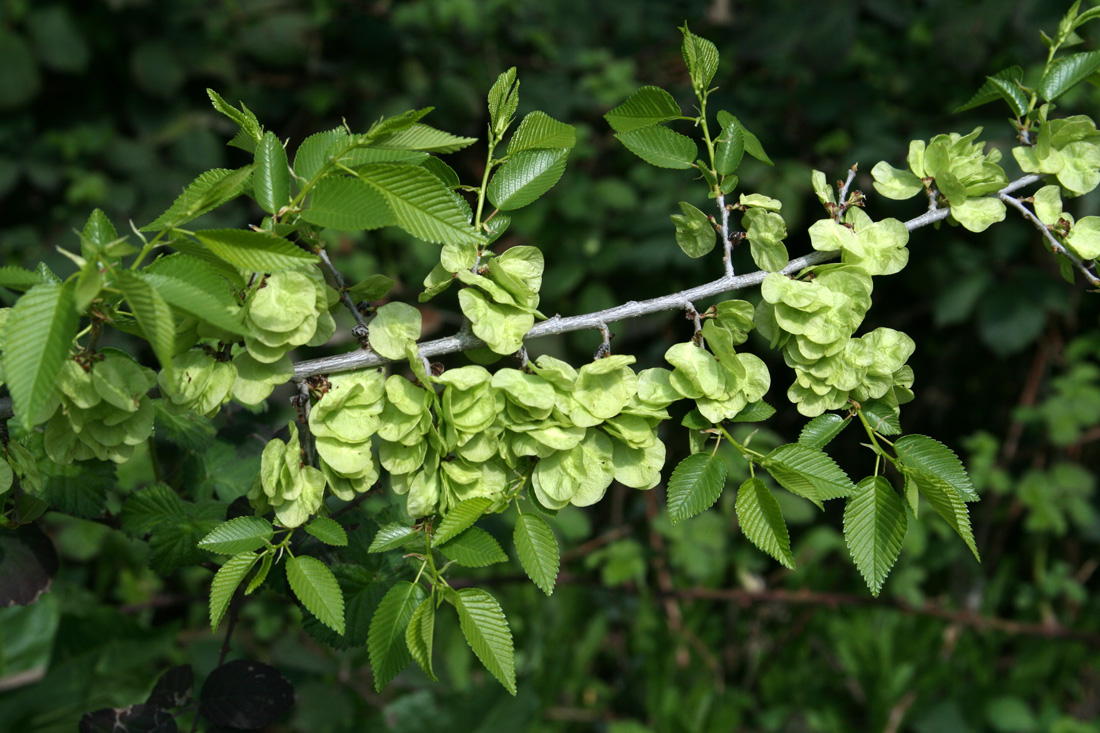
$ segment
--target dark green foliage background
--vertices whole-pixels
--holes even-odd
[[[873,604],[844,549],[838,507],[820,517],[794,496],[784,502],[799,570],[788,573],[749,545],[736,530],[729,488],[715,511],[671,528],[659,488],[651,496],[621,489],[593,512],[563,511],[556,527],[568,557],[557,592],[548,600],[513,567],[487,584],[501,601],[516,635],[520,694],[514,700],[478,666],[454,624],[437,635],[436,685],[412,670],[375,695],[363,647],[334,653],[300,632],[295,609],[273,592],[246,603],[234,641],[238,653],[279,666],[299,691],[289,730],[526,730],[695,731],[905,730],[1100,731],[1100,605],[1095,578],[1100,536],[1095,489],[1100,417],[1100,344],[1095,297],[1062,282],[1034,231],[1011,217],[985,235],[922,229],[911,239],[912,264],[877,291],[866,329],[888,324],[914,337],[917,400],[902,410],[905,431],[931,434],[953,446],[969,465],[983,499],[973,514],[983,565],[933,516],[911,526],[900,562]],[[866,173],[880,159],[901,166],[909,139],[981,126],[1007,150],[1012,132],[996,104],[951,117],[988,75],[1015,63],[1033,71],[1045,58],[1037,29],[1052,30],[1065,7],[1041,0],[826,2],[536,2],[525,0],[58,2],[7,0],[0,7],[0,262],[72,270],[53,246],[72,247],[90,209],[101,206],[118,225],[152,221],[193,177],[208,168],[241,166],[248,156],[223,144],[233,131],[207,103],[206,86],[248,106],[293,149],[307,135],[347,121],[353,130],[412,107],[436,106],[428,121],[451,132],[485,138],[484,93],[500,71],[518,65],[522,114],[536,108],[578,127],[579,143],[563,180],[549,196],[516,216],[506,241],[539,245],[547,256],[543,311],[576,314],[682,289],[719,275],[718,255],[690,261],[676,248],[669,216],[683,199],[709,211],[704,189],[685,173],[647,168],[613,140],[601,116],[640,84],[659,84],[689,105],[690,86],[680,58],[678,24],[715,41],[722,55],[712,109],[730,109],[761,138],[776,167],[747,163],[739,190],[782,199],[792,257],[810,251],[804,228],[822,215],[809,189],[811,167],[838,179],[856,161]],[[72,730],[81,711],[143,701],[156,675],[174,664],[193,663],[200,680],[214,665],[221,642],[204,625],[209,570],[192,566],[162,580],[150,573],[148,545],[127,538],[110,516],[97,522],[53,515],[46,524],[63,557],[52,592],[33,607],[0,610],[0,730]],[[168,478],[187,481],[194,499],[231,498],[248,486],[262,442],[284,418],[237,412],[217,422],[226,441],[172,454],[163,428]],[[413,299],[437,251],[400,234],[339,239],[337,264],[352,281],[378,271],[400,280],[393,297]],[[121,497],[152,478],[147,460],[121,469],[118,482],[55,480],[50,501],[77,516],[93,515],[103,496],[116,515]],[[653,367],[668,346],[691,335],[680,313],[616,325],[613,348]],[[896,602],[1074,627],[1092,634],[1092,643],[993,631],[894,608]],[[677,589],[806,589],[840,594],[840,605],[672,599],[660,594],[666,568]],[[781,409],[755,440],[774,445],[795,438],[802,421],[785,403],[786,368],[759,344],[775,375],[769,401]],[[532,354],[551,352],[579,363],[590,357],[600,337],[587,333],[532,342]],[[865,173],[855,184],[869,194],[871,216],[909,218],[921,210],[876,196]],[[833,452],[853,478],[870,472],[870,456],[845,435]],[[425,310],[426,336],[449,334],[458,324],[446,296]],[[479,182],[485,149],[476,145],[449,160],[465,181]],[[1064,100],[1063,111],[1097,114],[1100,90],[1085,84]],[[668,425],[669,468],[687,452],[686,436]],[[242,226],[260,215],[241,206],[209,225]],[[1100,210],[1094,194],[1072,204],[1078,217]],[[747,477],[731,455],[730,484]],[[377,603],[378,592],[360,586],[363,603]],[[739,252],[738,271],[751,269],[748,252]]]

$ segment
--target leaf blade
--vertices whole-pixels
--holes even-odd
[[[525,513],[518,516],[513,535],[513,539],[521,565],[528,576],[547,596],[552,595],[560,567],[560,552],[558,543],[552,529],[545,519],[533,513]]]
[[[342,635],[345,629],[343,594],[333,573],[324,563],[315,558],[307,556],[289,556],[286,562],[286,575],[289,586],[304,607],[320,621]]]
[[[735,510],[743,533],[753,544],[788,568],[794,569],[795,565],[794,558],[791,552],[788,532],[778,502],[763,481],[754,477],[744,482],[739,489],[735,506]]]
[[[676,524],[709,509],[718,499],[725,485],[727,470],[725,462],[715,453],[697,453],[686,458],[675,467],[668,483],[668,509],[670,520]]]
[[[389,589],[376,609],[371,621],[368,636],[368,649],[371,667],[375,680],[375,688],[378,692],[409,663],[411,657],[406,640],[406,631],[416,609],[428,596],[421,585],[402,580]]]
[[[873,596],[878,597],[882,586],[900,554],[908,523],[904,502],[886,479],[881,476],[867,477],[857,485],[857,492],[848,498],[844,514],[843,533],[851,556]]]
[[[254,516],[242,516],[227,521],[217,526],[197,543],[200,548],[221,554],[232,555],[247,552],[252,552],[266,545],[273,536],[273,528],[267,520]]]
[[[460,626],[469,646],[488,671],[514,696],[516,692],[513,640],[506,618],[498,602],[486,591],[475,588],[464,588],[449,596],[458,611]]]
[[[209,614],[212,632],[216,631],[218,626],[226,611],[238,586],[248,572],[260,557],[252,552],[242,552],[228,559],[216,573],[211,585],[209,604]]]

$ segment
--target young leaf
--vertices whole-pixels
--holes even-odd
[[[698,95],[706,91],[718,68],[719,57],[717,49],[713,43],[690,32],[686,24],[680,29],[684,37],[682,48],[683,56],[691,77],[693,87]]]
[[[265,581],[274,560],[274,553],[265,553],[262,557],[260,567],[256,573],[250,580],[245,591],[245,595],[250,595]]]
[[[282,238],[263,232],[233,229],[217,229],[196,231],[195,236],[200,240],[207,250],[226,262],[254,272],[271,273],[291,269],[299,269],[314,264],[319,261],[318,257]]]
[[[486,497],[477,497],[460,502],[451,508],[435,530],[432,542],[432,547],[439,547],[469,527],[488,510],[494,501]]]
[[[843,532],[852,558],[874,596],[879,596],[882,585],[899,556],[907,528],[907,516],[903,501],[887,479],[881,476],[866,478],[857,485],[857,492],[848,498],[844,514]]]
[[[96,248],[101,250],[118,238],[117,231],[104,212],[97,208],[90,215],[81,233],[82,237],[82,244],[86,242]],[[89,254],[85,253],[86,258],[91,259]]]
[[[57,379],[77,331],[79,319],[74,307],[72,287],[48,283],[33,286],[18,300],[10,312],[2,332],[2,344],[3,362],[6,385],[12,397],[14,411],[25,428],[29,430],[40,421],[40,413],[48,404]]]
[[[557,183],[565,169],[570,150],[567,147],[551,150],[527,150],[515,154],[495,172],[487,188],[487,196],[494,206],[503,211],[519,209],[531,203],[540,197]]]
[[[1078,84],[1091,76],[1100,69],[1100,51],[1093,51],[1073,54],[1054,60],[1046,69],[1037,89],[1041,97],[1047,101],[1052,101],[1061,96]]]
[[[433,598],[429,596],[423,600],[413,613],[406,630],[405,638],[407,647],[412,657],[432,681],[437,681],[432,664],[432,654],[436,606]]]
[[[359,177],[382,193],[394,214],[397,225],[414,236],[428,242],[440,244],[448,242],[479,244],[482,240],[470,224],[466,213],[453,194],[439,179],[423,168],[405,164],[370,164],[358,170]]]
[[[428,596],[421,585],[401,580],[390,589],[379,604],[371,620],[368,638],[369,659],[375,680],[375,688],[378,692],[409,663],[411,657],[406,638],[406,632],[414,613]]]
[[[682,460],[673,471],[668,483],[668,508],[670,520],[675,524],[698,514],[710,508],[718,499],[725,485],[727,470],[725,462],[714,453],[697,453]]]
[[[253,178],[253,187],[256,200],[264,210],[275,215],[289,200],[289,171],[286,151],[279,139],[269,131],[263,134],[255,153],[255,168]]]
[[[765,152],[757,136],[751,132],[740,122],[738,118],[723,110],[718,112],[716,116],[718,124],[722,126],[723,130],[729,128],[731,124],[735,124],[741,130],[744,140],[744,151],[758,160],[768,165],[775,165]]]
[[[293,167],[296,175],[306,182],[311,181],[329,162],[328,151],[339,141],[347,138],[347,132],[341,128],[316,133],[306,138],[299,146],[295,154]]]
[[[374,274],[361,281],[347,290],[348,294],[354,302],[363,301],[376,301],[384,297],[395,285],[396,281],[384,275]]]
[[[511,122],[518,105],[518,96],[519,82],[517,78],[516,67],[512,67],[500,75],[490,90],[487,99],[490,116],[490,124],[493,134],[499,139],[504,133]]]
[[[942,481],[929,480],[929,476],[903,465],[903,473],[905,477],[905,488],[911,507],[916,505],[916,493],[914,487],[926,498],[936,511],[957,533],[965,542],[980,563],[980,556],[977,550],[966,504],[960,494]]]
[[[698,154],[697,145],[692,139],[661,126],[650,126],[614,135],[626,148],[648,163],[657,167],[676,169],[691,169]]]
[[[731,420],[731,422],[760,422],[768,419],[777,412],[773,406],[761,400],[748,405]]]
[[[341,231],[371,230],[396,224],[396,219],[383,195],[369,185],[355,178],[330,176],[319,181],[312,191],[308,208],[300,212],[300,217],[311,224]]]
[[[643,86],[630,95],[627,100],[604,115],[610,126],[618,133],[627,133],[638,129],[652,126],[662,122],[676,120],[682,116],[681,108],[667,91],[655,86]]]
[[[47,281],[39,274],[23,268],[14,266],[0,267],[0,287],[4,287],[9,289],[23,292],[37,285]]]
[[[845,418],[835,413],[825,413],[810,420],[802,429],[797,442],[812,449],[821,450],[830,442],[841,433],[850,422],[850,418]]]
[[[401,547],[415,537],[419,532],[415,527],[396,522],[384,526],[377,532],[367,552],[374,553],[383,552]]]
[[[233,120],[240,128],[240,132],[229,144],[243,149],[249,152],[253,151],[256,144],[260,142],[263,134],[262,129],[255,115],[242,104],[239,110],[230,105],[216,92],[208,88],[207,94],[216,110]]]
[[[166,377],[171,380],[173,369],[172,359],[175,349],[175,320],[168,305],[151,284],[131,270],[120,269],[115,272],[116,283],[127,302],[144,335],[161,365]]]
[[[325,517],[314,517],[304,528],[306,532],[327,545],[343,547],[348,545],[347,533],[341,525],[333,519]]]
[[[486,591],[475,588],[465,588],[447,596],[457,609],[461,629],[470,647],[481,662],[512,695],[516,694],[513,639],[504,614],[498,602]]]
[[[253,164],[236,170],[222,169],[212,169],[201,174],[187,186],[168,209],[148,225],[141,227],[140,231],[158,231],[171,225],[176,226],[186,223],[224,204],[242,194],[253,171]]]
[[[820,507],[823,500],[849,496],[855,489],[850,479],[826,453],[795,443],[781,446],[775,449],[764,458],[761,464],[779,484],[791,492],[808,499]]]
[[[416,123],[405,128],[393,132],[383,137],[376,137],[371,146],[380,149],[389,149],[419,151],[440,154],[447,154],[455,152],[476,142],[476,138],[458,136],[432,127],[424,124]]]
[[[336,579],[331,570],[320,560],[307,556],[290,556],[286,562],[286,573],[288,582],[295,595],[316,618],[330,628],[342,635],[345,628],[343,595]]]
[[[233,556],[223,564],[216,573],[212,582],[209,603],[209,613],[212,631],[216,631],[221,619],[224,615],[240,582],[259,558],[254,552],[247,551]]]
[[[1012,108],[1017,117],[1023,116],[1026,111],[1027,103],[1019,84],[1023,79],[1023,69],[1018,66],[1011,66],[991,76],[987,76],[987,80],[967,102],[953,110],[954,114],[981,106],[1002,97]],[[1018,101],[1017,94],[1025,100],[1022,107],[1017,111]]]
[[[898,411],[896,407],[882,400],[871,400],[860,404],[861,411],[873,430],[883,435],[897,435],[901,433],[901,426]]]
[[[754,477],[747,480],[739,487],[735,508],[739,523],[744,534],[752,543],[791,570],[795,567],[794,558],[791,552],[788,532],[778,502],[762,480]]]
[[[718,140],[715,155],[715,167],[718,174],[725,176],[734,173],[740,164],[745,150],[745,138],[743,130],[738,121],[734,120],[724,128]]]
[[[560,566],[560,553],[558,544],[552,529],[545,519],[533,513],[525,513],[518,516],[514,531],[513,538],[521,565],[528,577],[549,597],[553,592]]]
[[[219,273],[217,269],[201,259],[183,254],[174,254],[157,260],[139,274],[168,304],[199,319],[231,333],[244,335],[248,332],[241,319],[241,308],[234,299],[226,281]]]
[[[507,561],[507,557],[496,540],[487,532],[477,527],[470,527],[446,543],[440,550],[447,558],[467,567],[483,567]]]
[[[906,435],[896,441],[894,447],[897,455],[903,465],[917,472],[914,476],[919,485],[933,480],[942,483],[954,490],[966,501],[978,501],[980,498],[976,492],[963,464],[952,450],[943,444],[929,437],[921,435]]]
[[[273,528],[267,520],[257,516],[242,516],[227,521],[217,527],[197,543],[199,547],[219,554],[232,555],[254,551],[266,545],[273,535]]]
[[[693,258],[701,257],[712,251],[717,241],[716,231],[708,216],[692,205],[686,202],[679,202],[683,215],[669,215],[676,228],[675,235],[676,241],[685,254]]]
[[[525,150],[540,149],[572,149],[576,143],[576,134],[575,127],[558,121],[541,111],[534,111],[526,115],[509,142],[507,152],[511,155]]]

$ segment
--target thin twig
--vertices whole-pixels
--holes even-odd
[[[663,311],[683,309],[685,301],[703,299],[759,285],[769,273],[758,271],[746,275],[729,276],[683,291],[643,301],[633,301],[601,311],[572,317],[555,316],[534,326],[525,336],[525,340],[580,330],[597,328],[600,323],[608,324]],[[380,356],[372,351],[362,350],[340,355],[298,362],[295,366],[295,378],[303,378],[320,374],[331,374],[382,365],[394,361]],[[455,335],[419,344],[420,355],[430,357],[464,351],[484,346],[484,342],[464,327]],[[782,270],[782,274],[795,274],[808,267],[836,259],[840,255],[839,251],[824,252],[816,251],[793,260]],[[949,206],[929,211],[906,222],[905,226],[910,232],[946,219],[950,212]],[[1042,180],[1042,175],[1028,174],[1010,183],[999,191],[997,195],[1006,194]],[[10,398],[0,398],[0,420],[12,417]]]
[[[729,218],[730,212],[726,205],[724,195],[718,193],[716,200],[720,213],[721,218],[720,233],[723,245],[723,259],[726,278],[733,278],[735,274],[732,262],[732,242],[729,229]]]
[[[332,281],[342,301],[354,318],[357,325],[355,332],[361,344],[365,344],[365,332],[368,327],[365,318],[351,298],[347,290],[345,281],[341,273],[334,266],[324,248],[320,248],[317,253],[320,259],[320,266]]]
[[[998,196],[1003,202],[1019,211],[1025,220],[1033,224],[1043,235],[1054,253],[1059,254],[1070,260],[1077,269],[1081,272],[1092,287],[1100,287],[1100,279],[1088,269],[1087,265],[1055,238],[1050,229],[1026,206],[1018,199],[1001,191]]]
[[[845,181],[839,190],[838,197],[838,202],[839,210],[842,212],[848,208],[847,201],[849,188],[853,182],[858,170],[858,163],[852,165]]]

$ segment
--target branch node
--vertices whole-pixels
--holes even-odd
[[[601,322],[597,327],[602,337],[602,342],[595,353],[593,361],[608,357],[611,353],[610,341],[613,337],[605,323]]]

